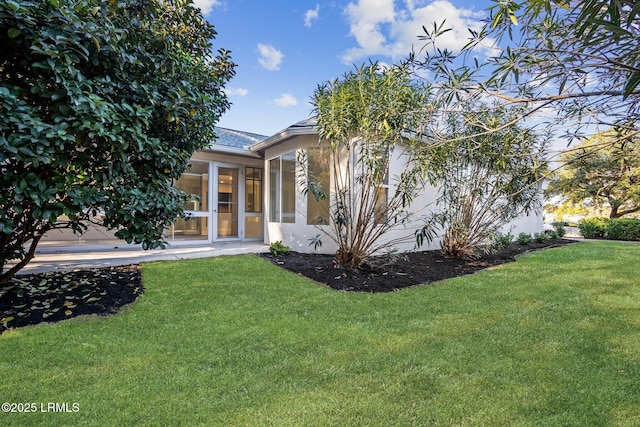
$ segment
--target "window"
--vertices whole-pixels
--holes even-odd
[[[307,196],[307,225],[325,225],[329,223],[330,207],[330,201],[329,197],[330,191],[330,149],[327,147],[308,148],[306,157],[307,161],[308,180],[310,184],[316,187],[316,193],[320,193],[326,197],[321,198],[317,198],[313,191],[308,191]]]
[[[208,240],[208,217],[192,217],[188,219],[177,218],[174,224],[171,225],[169,229],[169,236],[171,236],[172,240]]]
[[[270,179],[269,192],[270,196],[269,201],[269,222],[280,222],[280,158],[276,158],[269,161],[269,173]]]
[[[375,223],[376,225],[384,223],[387,219],[387,210],[388,200],[389,184],[388,169],[384,176],[383,181],[380,186],[376,189],[376,193],[375,198],[376,198],[375,209]]]
[[[246,167],[245,170],[245,192],[246,196],[245,205],[245,212],[250,213],[262,213],[262,168]]]
[[[270,179],[269,188],[270,199],[269,208],[269,222],[295,223],[295,200],[296,196],[295,167],[295,152],[291,152],[279,157],[269,160],[269,175]]]
[[[282,156],[282,217],[281,219],[283,223],[295,223],[295,208],[296,188],[295,169],[296,163],[295,156],[295,152],[292,152]]]
[[[389,171],[392,158],[392,148],[370,143],[362,143],[358,148],[358,150],[354,150],[354,164],[358,164],[356,161],[356,153],[367,160],[360,162],[361,174],[365,176],[372,174],[376,174],[372,178],[373,182],[376,187],[374,190],[374,220],[376,225],[384,224],[387,220],[389,191]],[[385,175],[380,177],[381,173]]]
[[[209,163],[192,161],[188,169],[174,185],[191,197],[186,206],[186,210],[193,211],[208,211],[208,187]]]

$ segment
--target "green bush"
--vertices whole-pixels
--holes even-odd
[[[534,234],[533,239],[536,243],[543,243],[548,239],[550,238],[547,234],[543,232],[539,232]]]
[[[615,240],[640,241],[640,220],[627,218],[616,218],[608,221],[606,229],[606,234],[607,238]]]
[[[591,218],[587,218],[581,221],[578,225],[579,230],[581,234],[584,238],[604,238],[607,233],[607,227],[610,220],[608,218],[600,217],[593,217]]]
[[[290,249],[288,246],[284,245],[282,241],[274,241],[269,247],[269,251],[273,256],[285,255],[289,253]]]
[[[531,234],[522,232],[518,235],[517,242],[522,245],[527,245],[532,241],[532,237]]]
[[[503,234],[501,233],[496,233],[490,246],[492,249],[497,250],[503,249],[507,247],[512,244],[514,240],[514,236],[510,233]]]
[[[565,223],[561,221],[557,221],[552,223],[552,225],[554,228],[555,232],[558,236],[553,238],[562,238],[566,233],[566,231],[564,227]]]

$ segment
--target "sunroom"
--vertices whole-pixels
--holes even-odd
[[[178,188],[193,196],[187,206],[188,220],[180,218],[167,232],[167,241],[179,243],[195,243],[240,240],[263,240],[264,200],[264,170],[261,156],[248,150],[250,146],[264,140],[265,136],[223,128],[216,128],[218,139],[208,147],[195,153],[190,162],[190,167],[175,184]]]

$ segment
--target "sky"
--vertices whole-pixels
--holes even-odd
[[[221,48],[231,51],[232,60],[237,64],[236,75],[226,86],[226,92],[232,104],[230,110],[221,117],[218,126],[270,136],[299,121],[309,118],[312,112],[311,100],[317,85],[343,76],[347,72],[371,60],[386,64],[396,63],[407,57],[413,48],[419,50],[423,43],[416,37],[423,33],[422,27],[446,19],[447,26],[453,28],[441,42],[441,47],[459,48],[467,42],[468,28],[479,28],[481,19],[487,15],[485,8],[490,4],[488,0],[337,0],[329,1],[307,0],[194,0],[208,21],[214,25],[218,34],[213,43],[214,50]]]

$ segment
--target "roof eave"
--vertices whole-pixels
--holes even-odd
[[[306,126],[295,126],[289,127],[270,137],[249,147],[249,150],[254,153],[264,153],[265,150],[273,146],[283,142],[295,136],[303,135],[316,134],[317,130],[315,125],[310,125]]]
[[[254,152],[250,149],[239,148],[220,145],[216,145],[215,143],[200,150],[201,151],[223,154],[230,154],[243,156],[248,157],[261,159],[263,157],[258,153]]]

